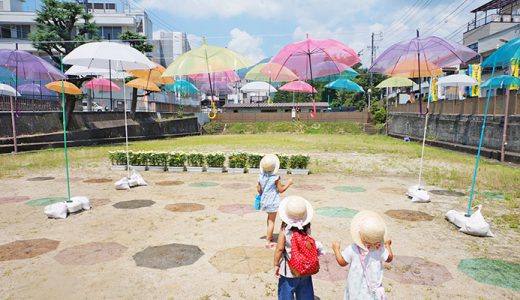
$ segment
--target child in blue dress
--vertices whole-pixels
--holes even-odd
[[[263,157],[260,163],[261,174],[259,175],[258,180],[257,190],[261,197],[260,210],[267,212],[267,225],[266,244],[266,248],[273,248],[277,245],[273,241],[274,226],[278,209],[280,202],[280,194],[286,191],[293,183],[290,178],[285,186],[281,182],[280,176],[276,175],[278,171],[280,164],[278,157],[272,154],[268,154]]]

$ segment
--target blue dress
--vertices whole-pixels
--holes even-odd
[[[280,177],[276,175],[260,174],[258,178],[258,182],[262,188],[261,202],[260,209],[266,212],[277,212],[280,202],[280,196],[276,186],[276,181],[280,179]]]

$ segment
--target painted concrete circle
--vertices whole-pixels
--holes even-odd
[[[335,192],[336,191],[353,193],[364,192],[367,190],[362,187],[354,186],[336,186],[338,187],[334,187]]]
[[[27,205],[32,206],[44,206],[56,203],[61,202],[67,201],[67,198],[61,197],[47,197],[49,198],[44,198],[34,199],[27,202],[26,203]]]
[[[176,186],[184,184],[184,182],[182,181],[160,181],[155,183],[158,185],[161,186]]]
[[[220,183],[212,182],[195,182],[188,185],[191,187],[212,187],[220,185],[218,184]]]
[[[28,178],[27,181],[47,181],[56,179],[54,177],[46,176],[40,176],[36,177]]]
[[[242,274],[253,274],[272,270],[273,256],[273,251],[270,249],[255,247],[242,246],[218,251],[209,261],[219,272]]]
[[[252,213],[256,211],[253,206],[252,204],[225,204],[227,205],[222,205],[217,209],[220,211],[224,213],[232,214],[236,214],[237,215],[242,216],[248,213]]]
[[[457,191],[449,190],[431,190],[430,193],[437,195],[444,196],[457,197],[461,197],[465,196],[465,194],[461,192]]]
[[[27,196],[7,196],[5,197],[0,197],[0,204],[5,204],[23,202],[31,199]]]
[[[433,220],[434,217],[430,215],[423,212],[411,210],[407,210],[403,209],[404,210],[389,210],[384,213],[392,218],[407,221],[429,221]]]
[[[253,187],[249,184],[243,183],[228,183],[226,184],[222,184],[221,187],[227,189],[234,189],[232,190],[241,189],[245,189]]]
[[[165,209],[174,212],[192,212],[197,211],[204,210],[205,206],[200,204],[194,203],[176,203],[174,204],[170,204],[165,206]]]
[[[318,191],[325,190],[325,188],[323,185],[313,184],[302,184],[298,185],[295,185],[294,188],[299,190],[310,191]]]
[[[130,200],[128,201],[122,201],[114,204],[113,207],[120,209],[135,209],[152,206],[155,202],[151,200]]]
[[[446,267],[436,263],[417,257],[396,255],[390,264],[385,264],[384,276],[404,284],[412,284],[432,286],[438,286],[452,279],[453,277]]]
[[[174,243],[165,245],[149,247],[135,254],[133,258],[137,266],[163,270],[178,267],[194,264],[198,259],[204,255],[203,251],[198,246]]]
[[[353,218],[358,212],[358,210],[348,208],[344,207],[322,207],[315,210],[317,214],[329,217],[340,218]]]
[[[19,240],[11,243],[0,245],[0,261],[4,261],[26,259],[41,255],[49,252],[55,250],[58,246],[60,242],[55,240],[47,239],[41,239]]]
[[[459,262],[458,269],[475,280],[479,282],[516,290],[520,290],[520,264],[517,263],[494,259],[480,258],[475,259],[464,259]]]
[[[61,264],[66,265],[91,265],[110,261],[119,258],[126,251],[127,247],[115,242],[93,242],[71,247],[60,251],[54,258]]]
[[[93,184],[108,183],[113,181],[113,179],[107,178],[91,178],[83,181],[85,183]]]

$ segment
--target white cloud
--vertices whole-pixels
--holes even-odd
[[[265,56],[261,47],[262,43],[263,42],[261,38],[251,36],[248,32],[235,28],[230,31],[231,39],[228,44],[228,48],[237,52],[243,55],[255,63],[266,57]]]

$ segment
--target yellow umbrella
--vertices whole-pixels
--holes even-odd
[[[165,77],[161,77],[166,69],[162,66],[157,64],[155,68],[147,70],[131,70],[127,72],[139,78],[147,79],[148,80],[157,84],[165,85],[168,84],[174,84],[175,82],[173,78],[174,77],[169,76]]]
[[[63,81],[63,92],[66,94],[76,95],[80,95],[83,93],[82,92],[78,87],[71,83],[66,81]],[[45,85],[46,88],[52,91],[54,91],[60,93],[62,92],[62,81],[55,81]]]
[[[153,82],[144,78],[138,78],[131,81],[127,83],[126,82],[126,86],[132,87],[145,90],[159,92],[161,91],[159,87]]]

